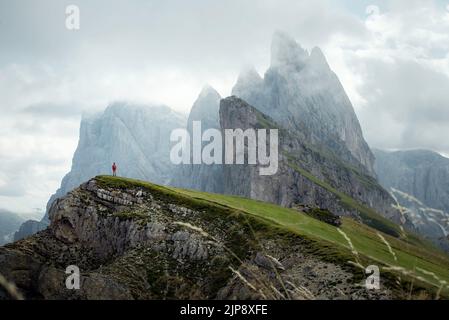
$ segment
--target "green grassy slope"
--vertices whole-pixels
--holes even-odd
[[[183,203],[192,203],[193,206],[198,205],[225,208],[286,232],[311,241],[314,245],[316,253],[340,263],[354,262],[366,267],[371,264],[375,264],[381,267],[381,274],[388,278],[400,276],[402,280],[412,280],[414,285],[428,288],[442,296],[449,297],[449,257],[437,250],[425,245],[420,245],[419,238],[411,235],[405,235],[406,239],[399,239],[348,218],[344,218],[340,229],[322,222],[295,210],[281,207],[271,204],[239,197],[205,193],[197,191],[158,186],[153,184],[136,180],[105,176],[101,176],[96,179],[106,186],[122,188],[132,186],[138,186],[146,188],[153,192],[162,193],[174,200],[182,199]]]
[[[326,182],[322,181],[318,179],[309,172],[295,164],[291,158],[289,164],[289,166],[303,176],[315,184],[330,192],[336,196],[340,201],[342,205],[350,209],[356,210],[360,215],[361,218],[364,223],[378,230],[393,236],[399,237],[402,233],[398,225],[395,224],[377,213],[373,209],[366,206],[358,202],[349,196],[339,191]]]

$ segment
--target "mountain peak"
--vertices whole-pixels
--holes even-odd
[[[271,47],[271,66],[274,67],[284,65],[304,66],[305,61],[308,57],[307,51],[302,48],[291,36],[284,32],[276,31],[273,35]]]
[[[264,80],[262,78],[257,71],[254,66],[245,66],[241,71],[239,75],[238,81],[242,80],[243,81],[247,82],[248,81],[260,81]]]
[[[322,51],[319,47],[314,47],[311,52],[309,60],[311,64],[317,67],[324,67],[329,68],[329,66],[326,58]]]
[[[263,83],[263,79],[259,74],[256,69],[252,66],[248,66],[244,68],[243,68],[240,73],[237,81],[232,91],[232,95],[234,95],[238,96],[241,91],[253,89],[257,87]]]
[[[198,99],[209,97],[216,98],[221,98],[220,94],[211,86],[211,85],[208,84],[204,85],[198,97]]]
[[[205,85],[201,91],[198,97],[194,103],[191,109],[188,120],[188,129],[191,130],[192,121],[202,121],[205,127],[214,128],[218,127],[218,116],[219,102],[221,98],[220,94],[212,87],[209,85]]]

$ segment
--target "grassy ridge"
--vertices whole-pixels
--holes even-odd
[[[332,193],[341,201],[341,204],[349,209],[352,209],[358,211],[363,222],[368,225],[376,229],[393,236],[398,237],[401,235],[401,231],[398,225],[397,225],[385,218],[376,213],[374,210],[358,202],[349,196],[339,191],[326,182],[320,180],[310,173],[292,162],[288,162],[290,167],[315,184]]]
[[[449,282],[449,258],[444,254],[431,248],[415,245],[417,239],[399,239],[347,218],[343,218],[343,223],[340,229],[322,222],[295,210],[281,207],[276,205],[234,196],[230,196],[159,186],[145,182],[129,179],[101,176],[96,179],[105,186],[123,188],[138,186],[150,189],[150,191],[162,193],[173,199],[181,199],[186,204],[191,203],[195,205],[228,208],[248,216],[257,218],[265,224],[275,226],[289,233],[294,234],[312,241],[317,245],[320,253],[324,255],[328,252],[341,252],[342,256],[347,257],[353,261],[360,261],[365,267],[369,264],[376,264],[382,267],[394,266],[397,270],[387,272],[411,279],[423,286],[430,288],[434,291],[440,290],[441,295],[449,296],[449,290],[447,286],[442,286],[441,281]],[[352,249],[342,232],[349,238],[353,246]],[[357,257],[351,252],[357,251]]]
[[[358,212],[363,223],[377,230],[397,238],[401,238],[406,242],[425,248],[431,251],[441,251],[433,243],[403,229],[398,225],[389,220],[378,213],[373,209],[361,203],[344,193],[339,191],[326,182],[320,180],[309,172],[291,162],[288,163],[290,167],[312,182],[332,193],[341,201],[341,204],[349,209],[355,210]]]

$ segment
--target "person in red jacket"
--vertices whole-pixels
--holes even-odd
[[[112,168],[113,176],[116,176],[116,172],[117,168],[115,161],[112,165]]]

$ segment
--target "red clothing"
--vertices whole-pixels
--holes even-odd
[[[112,165],[112,170],[115,172],[117,168],[115,164]]]

